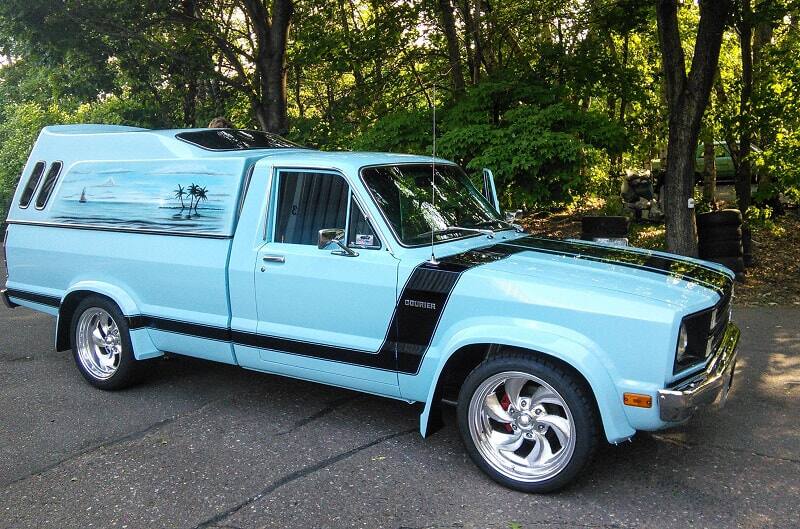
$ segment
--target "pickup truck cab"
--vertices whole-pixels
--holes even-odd
[[[169,352],[347,388],[421,405],[420,432],[424,437],[438,427],[441,402],[457,402],[458,425],[468,453],[480,468],[500,483],[523,491],[546,492],[565,486],[584,467],[602,438],[614,444],[629,439],[639,430],[658,430],[685,421],[701,406],[725,399],[733,375],[739,331],[730,320],[733,273],[719,265],[662,253],[583,242],[534,237],[502,219],[497,209],[490,172],[484,173],[484,196],[456,164],[431,157],[375,153],[326,152],[304,149],[267,133],[229,129],[151,130],[113,126],[46,126],[33,148],[11,206],[5,242],[9,280],[1,296],[10,307],[20,305],[56,316],[56,350],[72,350],[77,367],[89,383],[103,390],[119,389],[138,381],[155,358]]]

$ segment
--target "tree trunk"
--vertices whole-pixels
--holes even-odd
[[[656,7],[659,41],[662,55],[669,119],[669,129],[666,171],[666,198],[665,203],[667,248],[671,252],[691,256],[697,256],[697,246],[694,211],[690,204],[693,195],[696,147],[702,118],[708,102],[718,61],[724,27],[730,7],[730,0],[704,0],[700,2],[700,17],[690,72],[686,75],[685,62],[677,16],[678,0],[658,0]]]
[[[740,97],[740,131],[738,149],[738,158],[739,162],[737,167],[735,184],[738,207],[744,215],[751,204],[751,163],[749,157],[751,146],[751,114],[750,110],[751,104],[753,68],[752,45],[752,13],[750,0],[742,0],[742,17],[739,29],[742,67],[742,83]]]
[[[477,84],[480,80],[481,72],[481,66],[483,62],[480,29],[480,0],[463,0],[461,7],[462,15],[464,21],[468,54],[468,58],[471,68],[471,81],[473,85]]]
[[[183,122],[186,127],[193,127],[196,125],[196,106],[198,91],[198,83],[195,74],[194,66],[191,62],[187,62],[183,68],[182,76],[185,81],[185,90],[183,100]],[[196,16],[196,0],[182,0],[182,6],[183,12],[186,17],[193,18]],[[197,39],[193,38],[195,44]]]
[[[703,137],[703,143],[704,147],[703,154],[704,161],[703,180],[703,197],[705,201],[713,205],[715,204],[716,192],[716,177],[715,150],[712,127],[709,126],[705,129]]]
[[[257,92],[251,95],[251,107],[262,129],[269,132],[284,134],[288,131],[287,104],[287,83],[286,50],[289,28],[294,6],[292,0],[273,0],[271,17],[263,0],[241,0],[251,24],[255,42],[254,61]]]
[[[450,0],[438,0],[439,14],[446,39],[448,56],[452,81],[455,95],[458,97],[464,93],[465,89],[464,77],[461,62],[461,58],[453,6]]]

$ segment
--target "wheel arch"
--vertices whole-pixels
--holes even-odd
[[[70,287],[65,293],[59,306],[56,325],[55,340],[56,351],[62,351],[70,349],[70,326],[73,314],[78,305],[89,296],[102,296],[115,303],[124,316],[128,316],[138,314],[137,303],[122,289],[113,285],[96,282],[80,282]]]
[[[547,333],[533,334],[539,339],[531,339],[530,334],[525,341],[515,340],[514,334],[508,328],[503,334],[494,334],[494,338],[458,344],[441,357],[433,377],[421,417],[420,432],[424,436],[435,431],[441,424],[440,402],[443,397],[447,397],[448,385],[463,383],[464,378],[482,361],[494,354],[506,351],[523,351],[535,357],[544,358],[559,365],[574,375],[589,388],[608,442],[616,443],[628,439],[635,433],[625,414],[620,396],[611,374],[599,356],[583,343]]]

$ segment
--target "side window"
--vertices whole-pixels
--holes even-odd
[[[19,208],[26,208],[28,207],[33,196],[33,194],[38,184],[45,167],[45,162],[39,160],[35,165],[31,174],[29,177],[20,199],[19,204]]]
[[[62,167],[62,162],[55,162],[51,164],[43,183],[43,184],[36,198],[36,208],[41,209],[45,206],[52,192]]]
[[[330,173],[302,171],[280,171],[279,176],[278,198],[275,223],[275,242],[311,245],[317,245],[319,230],[329,228],[345,229],[349,194],[349,187],[342,176]]]
[[[368,249],[381,249],[381,243],[368,220],[358,204],[351,194],[350,214],[348,223],[347,246]]]
[[[728,157],[729,156],[726,145],[718,144],[716,145],[715,146],[715,157],[718,158]]]

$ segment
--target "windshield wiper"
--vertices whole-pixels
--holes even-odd
[[[513,229],[518,232],[523,233],[524,229],[521,225],[502,220],[498,219],[492,220],[482,221],[474,224],[474,226],[483,226],[496,223],[499,223],[506,226],[509,229]]]
[[[461,231],[473,233],[477,233],[485,235],[489,238],[494,238],[494,231],[489,229],[470,228],[457,226],[447,226],[447,227],[440,229],[427,232],[418,235],[414,238],[430,237],[428,236],[443,234],[452,232]]]

